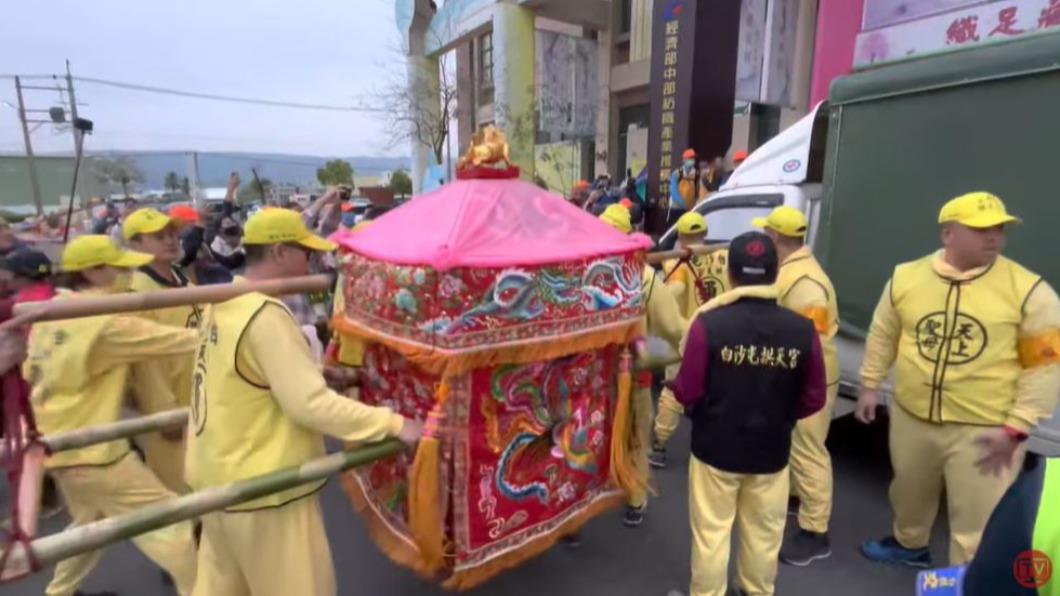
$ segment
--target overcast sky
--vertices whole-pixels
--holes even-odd
[[[398,40],[392,0],[62,0],[28,1],[9,2],[0,23],[0,74],[60,74],[68,57],[75,75],[199,92],[308,103],[352,105],[404,72],[404,65],[395,50]],[[87,149],[181,149],[278,152],[323,155],[407,155],[407,147],[390,147],[386,127],[377,114],[306,111],[190,99],[76,83],[75,88],[83,116],[95,121],[96,134],[87,139]],[[0,102],[0,152],[21,151],[23,144],[16,111]],[[69,150],[73,143],[69,134],[57,135],[50,125],[35,131],[32,141],[39,152]],[[27,93],[27,107],[48,107],[55,104],[57,92]],[[16,102],[13,80],[0,78],[0,101]]]

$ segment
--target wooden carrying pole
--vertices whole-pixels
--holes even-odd
[[[31,314],[36,321],[61,320],[119,313],[145,311],[171,307],[220,303],[247,293],[259,292],[271,295],[298,294],[325,291],[332,286],[334,279],[326,274],[301,277],[193,287],[138,293],[130,293],[79,298],[75,300],[54,300],[46,302],[29,302],[16,305],[14,311],[16,315]]]
[[[700,256],[728,250],[728,244],[723,244],[719,245],[698,245],[687,248],[647,253],[646,258],[646,263],[650,265],[658,265],[672,259],[678,259],[694,255]]]
[[[172,524],[190,520],[264,496],[314,481],[397,454],[406,448],[401,442],[393,439],[352,450],[333,453],[310,461],[300,466],[288,468],[224,486],[211,488],[148,506],[126,514],[105,519],[32,540],[30,549],[38,565],[42,568]],[[29,554],[23,544],[15,544],[5,567],[0,570],[0,582],[15,580],[32,573]]]

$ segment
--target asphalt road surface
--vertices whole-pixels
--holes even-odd
[[[622,527],[619,512],[599,517],[584,528],[582,546],[576,550],[560,546],[468,593],[474,596],[572,596],[595,595],[620,596],[664,596],[672,589],[688,592],[690,545],[686,496],[689,429],[686,422],[670,445],[670,466],[654,476],[660,495],[650,503],[647,522],[638,530]],[[834,422],[829,442],[835,464],[836,494],[832,528],[833,556],[804,569],[781,565],[776,589],[779,596],[808,596],[857,594],[865,596],[896,596],[914,593],[915,570],[873,565],[863,559],[856,548],[864,539],[889,533],[890,513],[886,494],[890,471],[886,449],[886,426],[880,423],[868,430],[848,416]],[[364,596],[439,596],[448,592],[417,579],[411,572],[393,565],[371,543],[337,482],[331,482],[323,493],[323,505],[341,595]],[[162,584],[159,570],[128,542],[111,548],[82,588],[89,591],[108,589],[129,596],[173,594],[173,590]],[[0,587],[0,596],[42,595],[50,570],[21,582]],[[938,565],[945,565],[946,549],[943,523],[939,522],[931,548]],[[58,531],[65,522],[60,517],[47,522],[45,532]]]

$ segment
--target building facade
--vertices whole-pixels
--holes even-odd
[[[447,0],[396,0],[398,27],[406,37],[410,89],[437,89],[440,71],[450,68],[458,97],[454,136],[462,149],[476,130],[491,123],[500,127],[510,138],[513,159],[526,177],[565,193],[575,181],[607,173],[619,179],[630,170],[635,177],[645,168],[651,113],[652,55],[657,16],[691,0]],[[915,55],[1000,39],[1060,25],[1060,0],[741,0],[732,141],[728,153],[756,148],[827,98],[830,82],[856,68],[866,68]],[[418,192],[442,170],[425,147],[414,147],[414,183]]]

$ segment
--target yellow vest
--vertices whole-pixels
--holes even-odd
[[[192,387],[192,370],[195,358],[181,356],[166,359],[158,366],[166,372],[166,383],[171,387],[180,406],[187,407],[190,403]],[[192,329],[198,328],[202,315],[202,306],[180,306],[143,312],[142,316],[166,325]],[[168,289],[176,286],[165,285],[142,271],[135,271],[132,277],[130,289],[135,292],[148,292]],[[179,287],[189,287],[194,285],[178,271],[174,270],[182,281]],[[159,409],[146,404],[146,414],[151,414]],[[139,407],[144,408],[145,404],[140,403]]]
[[[187,483],[195,490],[224,485],[304,463],[325,453],[323,437],[317,432],[304,428],[288,418],[271,394],[269,389],[243,377],[237,366],[237,355],[245,330],[260,310],[270,303],[283,307],[282,303],[259,293],[250,293],[223,303],[206,306],[200,332],[200,345],[196,359],[185,471]],[[228,509],[232,511],[243,511],[283,505],[317,491],[326,482],[322,480],[257,499]],[[286,346],[269,346],[269,349],[284,349]]]
[[[32,385],[31,400],[38,429],[45,436],[116,422],[120,419],[130,365],[121,365],[95,370],[90,361],[93,349],[111,315],[36,323],[32,327],[28,343],[28,355],[23,367],[24,378]],[[85,465],[105,465],[115,462],[129,453],[130,447],[128,440],[118,440],[77,449],[57,452],[46,459],[45,467],[49,469]],[[62,291],[55,300],[74,299],[74,294]]]
[[[674,292],[683,317],[689,319],[695,314],[699,307],[715,297],[729,290],[730,286],[727,270],[727,251],[720,251],[704,255],[693,255],[686,263],[676,259],[667,260],[663,266],[662,275],[667,285],[673,288],[679,285],[684,289]]]
[[[891,300],[901,320],[901,328],[896,365],[896,400],[907,411],[923,420],[988,425],[1003,425],[1016,397],[1018,379],[1022,370],[1019,357],[1018,336],[1024,302],[1041,278],[1002,256],[979,277],[961,282],[942,277],[932,268],[935,255],[897,266],[891,281]]]
[[[828,386],[837,383],[840,377],[838,354],[833,339],[837,334],[839,326],[839,317],[836,293],[830,280],[817,261],[808,247],[804,247],[791,255],[781,264],[775,284],[778,292],[778,301],[780,305],[795,311],[812,320],[820,337],[826,370],[826,379]],[[793,286],[803,280],[817,284],[823,289],[828,300],[825,308],[798,308],[799,305],[791,303]]]

